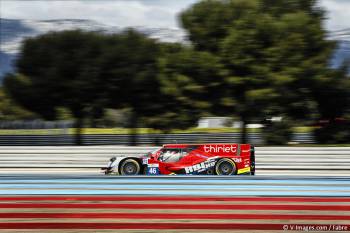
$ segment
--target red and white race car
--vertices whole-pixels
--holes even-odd
[[[141,156],[127,157],[123,156],[111,158],[107,167],[103,168],[105,174],[132,175],[139,175],[143,174],[152,175],[176,175],[180,174],[201,175],[231,175],[246,174],[255,175],[255,156],[254,147],[248,144],[167,144],[160,148]]]

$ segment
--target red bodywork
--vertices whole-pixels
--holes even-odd
[[[162,148],[143,158],[143,163],[148,170],[151,167],[155,167],[159,168],[159,174],[163,175],[176,174],[215,174],[215,166],[218,161],[223,158],[228,159],[234,163],[236,168],[235,174],[254,174],[255,170],[255,162],[254,147],[248,144],[173,144],[163,145]]]

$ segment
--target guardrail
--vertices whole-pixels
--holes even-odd
[[[206,143],[210,142],[217,143],[236,143],[240,141],[240,133],[184,133],[182,134],[141,134],[137,135],[137,145],[150,145],[158,143],[163,144],[178,142],[179,143]],[[49,146],[70,145],[74,145],[74,135],[58,134],[56,135],[0,135],[0,146],[22,145],[23,146]],[[131,136],[127,134],[98,134],[96,135],[83,135],[82,138],[83,145],[128,145]],[[305,144],[310,143],[314,143],[315,141],[312,134],[308,133],[295,133],[291,141]],[[261,133],[248,133],[248,142],[257,145],[263,144],[263,141]]]
[[[139,147],[117,146],[94,146],[76,147],[72,146],[52,147],[37,147],[33,146],[29,147],[18,146],[14,147],[0,147],[0,168],[82,168],[86,169],[88,168],[97,169],[106,165],[110,157],[115,156],[120,156],[141,155],[157,147]],[[345,175],[350,176],[350,147],[256,147],[256,158],[257,174],[270,175],[275,174],[312,175],[316,174],[325,176],[332,175]]]

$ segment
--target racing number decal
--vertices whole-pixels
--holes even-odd
[[[147,169],[147,174],[150,175],[159,175],[159,164],[148,164]]]
[[[149,171],[149,174],[154,174],[152,175],[158,174],[158,169],[154,167],[155,168],[151,167],[150,167],[148,171]]]

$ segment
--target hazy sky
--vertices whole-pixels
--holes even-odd
[[[15,19],[33,19],[37,20],[58,19],[68,18],[71,19],[92,19],[108,25],[113,25],[122,27],[135,26],[160,27],[178,27],[176,16],[180,12],[199,0],[0,0],[0,17]],[[326,23],[326,27],[331,30],[337,30],[346,28],[350,28],[350,0],[320,0],[320,4],[327,10],[329,19]]]

